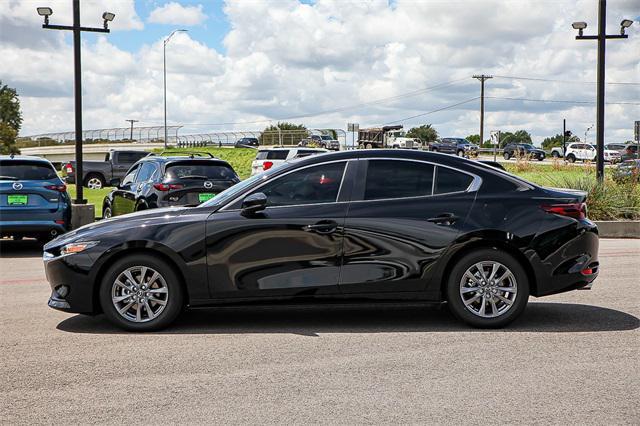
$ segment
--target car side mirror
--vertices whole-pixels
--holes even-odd
[[[109,186],[114,187],[120,187],[121,183],[121,182],[120,178],[111,178],[109,182]]]
[[[261,192],[251,194],[243,199],[241,210],[242,215],[251,215],[256,213],[265,209],[267,205],[267,196]]]

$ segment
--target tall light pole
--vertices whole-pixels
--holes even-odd
[[[578,30],[577,40],[597,40],[598,53],[597,62],[597,125],[596,132],[597,154],[597,179],[602,182],[604,178],[604,133],[605,111],[605,51],[607,39],[623,39],[628,37],[625,33],[626,28],[630,27],[634,22],[627,19],[622,20],[620,24],[620,34],[606,35],[606,0],[599,0],[598,19],[598,35],[583,35],[583,31],[587,26],[587,22],[573,22],[572,27]]]
[[[166,150],[168,141],[167,124],[167,100],[166,71],[166,47],[168,43],[174,34],[178,32],[188,32],[184,29],[177,29],[172,31],[168,37],[163,41],[163,68],[164,104],[164,147]]]
[[[91,32],[110,33],[107,24],[115,18],[115,14],[108,12],[102,13],[103,24],[103,28],[82,27],[80,24],[80,0],[73,0],[72,4],[73,8],[73,25],[69,26],[63,25],[53,25],[49,23],[49,17],[54,13],[51,7],[37,7],[37,13],[44,18],[43,28],[57,30],[69,30],[73,32],[74,57],[74,86],[75,108],[75,148],[76,170],[76,195],[75,204],[86,204],[87,200],[83,198],[83,169],[82,165],[83,157],[82,145],[83,141],[82,136],[82,100],[81,77],[81,32]]]
[[[474,75],[473,78],[478,79],[481,83],[481,98],[480,131],[480,145],[481,147],[484,141],[483,137],[484,123],[484,88],[485,80],[493,78],[492,76],[486,75]]]
[[[587,143],[588,143],[588,137],[587,139],[588,133],[594,126],[594,124],[592,124],[592,125],[588,127],[585,131],[585,138],[584,142]]]

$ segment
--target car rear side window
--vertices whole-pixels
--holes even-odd
[[[342,179],[345,166],[344,162],[326,164],[305,168],[275,179],[257,190],[257,192],[263,192],[267,197],[267,206],[280,206],[310,204],[336,202]]]
[[[265,150],[263,151],[259,151],[256,156],[256,160],[284,160],[288,157],[289,150]]]
[[[9,160],[7,161],[0,161],[0,179],[15,180],[51,180],[57,178],[57,174],[54,168],[50,164],[39,162],[15,160]]]
[[[442,194],[466,191],[473,181],[473,177],[467,174],[451,169],[444,167],[437,167],[436,176],[435,189],[434,194]]]
[[[420,196],[427,196],[432,194],[433,186],[434,165],[425,163],[409,161],[383,160],[369,160],[366,179],[364,199],[368,200],[402,198]]]
[[[182,179],[199,179],[222,180],[231,180],[237,177],[232,168],[228,165],[215,162],[203,161],[190,161],[186,162],[181,162],[171,163],[166,166],[165,173],[165,178],[169,180]]]

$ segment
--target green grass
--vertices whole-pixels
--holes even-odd
[[[83,191],[83,195],[86,200],[87,198],[88,204],[93,204],[95,207],[95,217],[102,217],[102,206],[103,200],[106,195],[111,192],[112,188],[94,189],[90,189],[85,187]],[[67,184],[67,191],[72,199],[75,199],[76,193],[76,186],[72,184]]]

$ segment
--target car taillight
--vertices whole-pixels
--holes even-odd
[[[185,186],[181,184],[174,184],[156,183],[155,185],[154,183],[154,188],[160,191],[165,191],[181,189]]]
[[[551,213],[574,218],[577,219],[585,219],[587,214],[587,210],[586,203],[567,203],[569,204],[564,204],[542,205],[542,209],[549,213]]]
[[[264,161],[263,164],[263,170],[267,170],[271,168],[273,166],[273,162],[269,161]]]
[[[52,190],[60,192],[65,192],[66,190],[67,189],[65,184],[60,184],[62,185],[48,185],[44,187],[47,189]]]
[[[75,172],[74,171],[73,167],[71,163],[67,163],[64,167],[67,174],[71,173]]]

